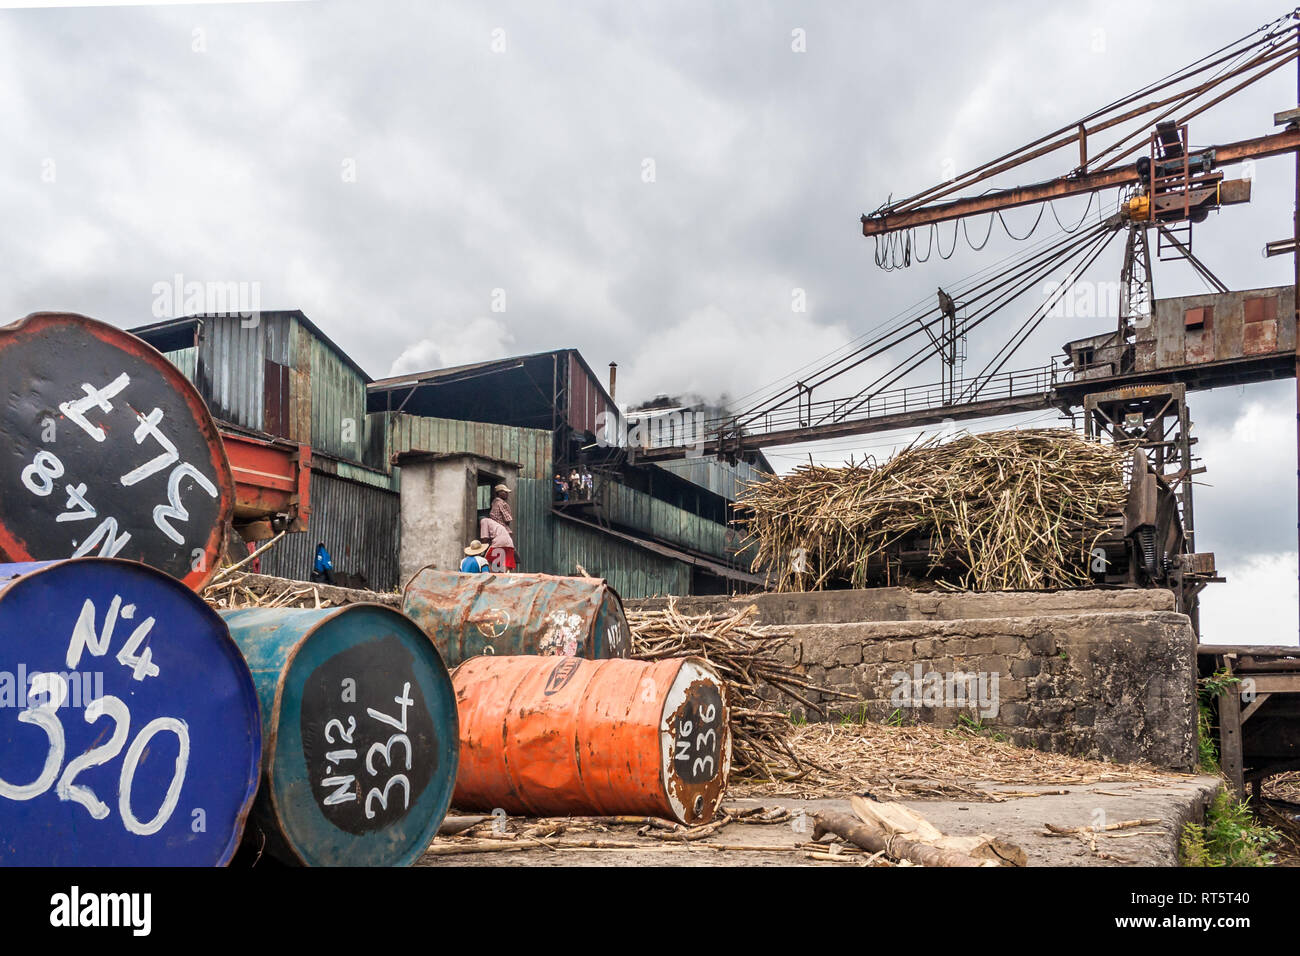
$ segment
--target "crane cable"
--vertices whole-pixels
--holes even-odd
[[[752,420],[783,406],[798,397],[800,390],[821,385],[845,373],[923,331],[926,327],[941,322],[941,314],[913,329],[910,322],[885,332],[814,373],[819,379],[810,384],[800,383],[785,389],[776,396],[750,408],[736,417]],[[1037,270],[1045,263],[1052,263],[1066,253],[1077,240],[1075,236],[1067,236],[1045,249],[1039,250],[977,284],[966,292],[963,297],[965,304],[969,305],[999,291],[1011,282],[1028,272]],[[933,307],[918,316],[917,320],[936,312],[938,308]],[[1095,230],[1082,234],[1085,241]],[[775,400],[782,395],[787,395],[783,399]],[[843,364],[856,358],[851,364]],[[766,408],[760,407],[770,402]],[[901,335],[893,341],[888,340]]]
[[[1053,218],[1062,232],[1072,234],[1082,227],[1100,190],[1093,190],[1087,194],[1088,201],[1077,223],[1071,227],[1065,226],[1056,210],[1054,200],[1046,200],[1038,205],[1038,213],[1033,223],[1024,235],[1016,235],[1008,225],[1001,209],[989,212],[989,222],[985,237],[978,244],[970,238],[967,223],[971,217],[964,217],[953,225],[954,231],[953,241],[948,253],[944,254],[940,240],[937,249],[938,223],[929,224],[927,252],[924,258],[915,250],[920,248],[915,238],[915,228],[874,235],[876,249],[874,257],[875,264],[884,271],[895,271],[909,267],[914,263],[922,264],[929,261],[935,252],[945,261],[952,258],[956,248],[959,231],[973,251],[982,251],[989,242],[995,221],[1000,223],[1007,236],[1016,241],[1026,241],[1034,235],[1043,218],[1045,207],[1051,209]]]

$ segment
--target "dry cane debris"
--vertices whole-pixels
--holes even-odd
[[[930,555],[927,574],[946,586],[972,590],[1036,590],[1090,585],[1089,558],[1096,541],[1110,530],[1127,499],[1127,450],[1084,439],[1069,429],[1039,429],[967,434],[941,444],[937,437],[912,445],[878,467],[871,459],[844,467],[802,466],[790,474],[754,482],[742,493],[740,505],[748,509],[750,534],[760,544],[753,568],[773,571],[777,589],[798,591],[899,582],[902,573],[901,554],[905,548]]]
[[[514,819],[503,817],[450,817],[426,852],[427,858],[536,851],[741,852],[796,854],[817,862],[874,866],[909,865],[938,866],[1025,866],[1025,853],[1008,842],[985,835],[962,837],[946,836],[915,811],[900,804],[852,798],[855,815],[823,811],[812,817],[814,838],[780,842],[721,842],[717,839],[728,826],[745,823],[774,826],[792,822],[792,813],[786,808],[723,807],[712,823],[691,827],[663,819],[632,816],[581,816],[558,818]],[[832,835],[845,842],[825,842]],[[635,827],[636,840],[625,830]],[[795,832],[805,832],[807,827],[797,826]]]
[[[831,797],[865,791],[939,797],[956,796],[972,800],[997,802],[1026,795],[1020,792],[986,790],[987,784],[1016,785],[1046,784],[1059,794],[1061,786],[1120,781],[1162,785],[1189,776],[1140,765],[1115,764],[1020,747],[969,731],[928,726],[896,726],[867,722],[846,724],[822,723],[793,727],[787,743],[801,761],[816,768],[802,780],[761,783],[742,782],[729,789],[738,796],[764,796]]]
[[[757,607],[750,605],[733,613],[682,614],[671,597],[665,610],[634,610],[627,615],[632,635],[632,657],[645,661],[690,656],[702,657],[712,663],[727,686],[733,744],[732,777],[790,781],[805,777],[816,766],[802,757],[788,744],[792,725],[788,715],[774,710],[759,696],[765,687],[775,688],[788,697],[825,716],[825,710],[809,698],[810,692],[851,699],[854,695],[815,685],[777,657],[774,648],[788,633],[756,625]]]
[[[450,816],[426,852],[429,857],[537,850],[636,850],[640,851],[705,850],[713,852],[781,852],[804,851],[805,844],[765,844],[701,842],[717,835],[728,825],[744,823],[774,825],[790,822],[790,812],[782,808],[742,808],[723,807],[711,823],[692,827],[661,818],[634,816],[581,816],[516,820],[499,816],[480,818]],[[599,838],[595,835],[632,827],[640,840]]]

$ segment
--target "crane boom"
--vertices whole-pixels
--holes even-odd
[[[969,216],[1137,183],[1139,179],[1136,163],[1074,176],[1061,177],[1042,183],[995,191],[982,195],[919,207],[896,213],[884,212],[861,216],[863,235],[868,237],[904,229],[963,218]],[[1300,129],[1287,128],[1282,131],[1213,148],[1216,166],[1231,165],[1300,150]]]

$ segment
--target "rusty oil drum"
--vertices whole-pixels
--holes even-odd
[[[710,821],[725,792],[731,756],[728,709],[722,680],[707,662],[699,658],[679,658],[654,662],[525,656],[478,656],[458,666],[453,675],[460,715],[461,761],[453,803],[460,810],[536,815],[601,814],[647,814],[695,824]]]
[[[458,746],[457,712],[450,677],[435,647],[413,622],[393,609],[375,604],[354,604],[332,609],[247,609],[220,612],[252,671],[262,706],[265,745],[261,788],[245,841],[287,864],[316,866],[399,866],[412,864],[426,849],[447,811],[457,770]]]
[[[238,844],[256,792],[262,740],[258,703],[250,672],[217,614],[177,580],[139,563],[112,559],[86,558],[59,562],[0,565],[0,865],[65,866],[209,866],[229,863]]]
[[[72,313],[36,313],[0,329],[0,438],[0,561],[23,562],[86,556],[114,557],[142,561],[199,590],[216,570],[233,505],[233,482],[222,442],[202,397],[171,362],[142,340],[112,326]]]
[[[630,646],[630,633],[620,596],[604,579],[533,574],[457,573],[426,567],[414,575],[405,588],[402,610],[430,635],[450,667],[480,654],[577,656],[594,659],[627,657]]]

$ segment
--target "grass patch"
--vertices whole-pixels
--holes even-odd
[[[1008,738],[1004,733],[996,732],[979,717],[969,715],[965,713],[959,713],[957,719],[957,726],[946,732],[950,735],[983,736],[998,742],[1005,742]]]
[[[1218,744],[1215,737],[1212,716],[1212,707],[1204,701],[1198,701],[1197,730],[1198,764],[1200,772],[1213,775],[1220,775]]]
[[[1180,856],[1184,867],[1260,867],[1274,865],[1275,854],[1267,848],[1281,839],[1276,829],[1258,824],[1247,801],[1237,801],[1228,788],[1222,787],[1207,809],[1204,825],[1186,824],[1180,837]]]
[[[1224,668],[1198,681],[1197,724],[1198,765],[1201,772],[1217,775],[1220,773],[1220,757],[1217,738],[1214,727],[1214,703],[1219,697],[1233,689],[1240,683],[1240,679],[1230,674]]]
[[[867,723],[871,720],[868,710],[868,706],[866,702],[861,702],[855,711],[843,711],[839,712],[839,722],[841,726],[862,725]]]

